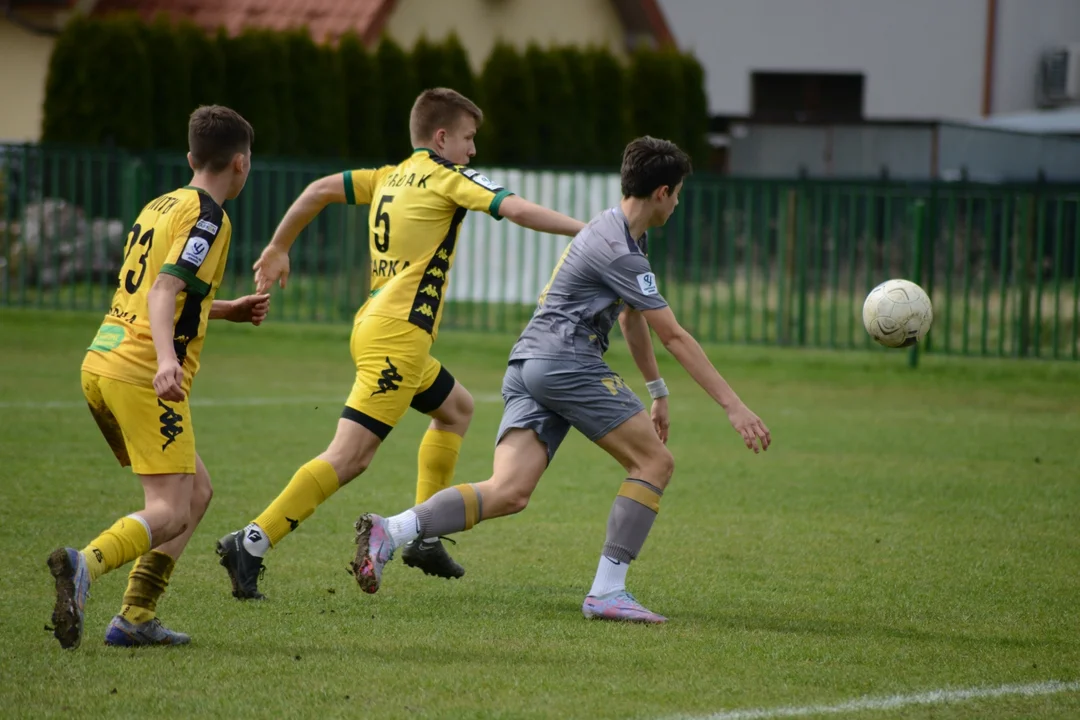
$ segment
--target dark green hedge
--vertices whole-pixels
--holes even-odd
[[[209,36],[190,22],[174,24],[162,16],[145,25],[132,15],[72,19],[56,42],[48,73],[42,133],[44,141],[115,146],[135,151],[152,149],[181,150],[186,146],[186,122],[191,110],[200,104],[219,103],[234,107],[256,127],[256,152],[263,156],[346,158],[356,161],[385,162],[405,156],[411,147],[407,119],[416,94],[425,87],[449,86],[465,94],[484,108],[485,124],[477,140],[479,163],[504,166],[617,167],[626,141],[647,133],[676,141],[704,168],[707,160],[707,108],[702,67],[692,56],[670,49],[636,51],[625,66],[605,49],[530,46],[523,52],[503,43],[497,44],[478,73],[473,73],[466,51],[455,35],[437,41],[422,37],[410,51],[385,37],[370,51],[354,33],[344,36],[337,47],[316,45],[306,30],[278,32],[251,28],[232,38],[221,31]]]

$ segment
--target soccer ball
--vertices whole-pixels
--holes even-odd
[[[885,347],[894,348],[908,347],[922,340],[930,328],[933,318],[932,304],[927,294],[919,285],[904,279],[889,279],[871,290],[864,302],[862,314],[865,329],[874,340]]]

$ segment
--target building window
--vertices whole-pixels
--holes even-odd
[[[804,73],[752,72],[752,117],[757,120],[776,122],[835,122],[860,121],[863,116],[863,101],[865,78],[862,73]]]

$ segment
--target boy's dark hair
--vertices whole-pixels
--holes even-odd
[[[647,198],[659,187],[667,186],[672,190],[687,176],[692,172],[690,157],[676,145],[670,141],[644,136],[631,141],[625,148],[621,168],[621,189],[624,197]]]
[[[414,142],[425,142],[441,128],[448,129],[454,126],[462,115],[467,114],[474,118],[478,129],[483,123],[483,113],[475,103],[460,93],[452,89],[439,87],[425,90],[416,98],[410,114],[410,133]]]
[[[190,116],[188,131],[188,142],[194,168],[198,170],[205,169],[213,173],[221,172],[227,168],[237,153],[246,153],[253,143],[254,133],[252,126],[236,111],[220,105],[199,106]]]

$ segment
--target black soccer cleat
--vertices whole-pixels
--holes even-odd
[[[266,597],[257,589],[258,581],[265,569],[262,559],[251,554],[243,547],[243,529],[226,535],[217,542],[216,551],[221,558],[220,563],[226,570],[231,580],[233,597],[240,600],[262,600]]]
[[[406,565],[420,569],[427,575],[435,576],[447,579],[454,579],[462,577],[465,573],[465,569],[450,556],[442,543],[440,538],[431,543],[419,538],[406,544],[401,555],[402,560]]]

